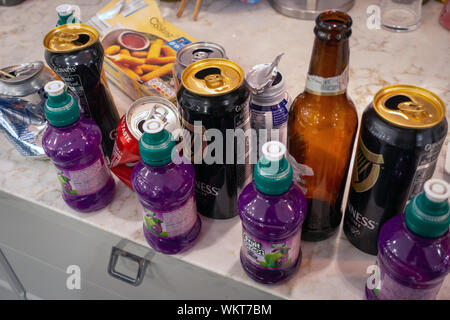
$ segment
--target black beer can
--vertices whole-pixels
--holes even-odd
[[[225,219],[233,217],[238,214],[237,204],[238,196],[247,183],[251,182],[250,145],[250,136],[241,134],[250,132],[249,93],[244,84],[244,73],[241,67],[231,61],[224,59],[205,59],[189,65],[183,72],[181,78],[181,87],[177,95],[178,104],[181,115],[183,128],[189,133],[190,143],[185,140],[185,147],[189,148],[190,157],[196,171],[196,198],[198,212],[207,217],[218,219]]]
[[[82,114],[86,117],[92,118],[100,128],[102,133],[102,147],[106,156],[110,158],[112,153],[116,131],[119,120],[119,115],[109,91],[103,69],[104,51],[99,40],[99,34],[97,30],[89,25],[79,24],[67,24],[52,29],[45,37],[43,42],[45,49],[45,60],[52,70],[63,80],[70,90],[77,98]]]
[[[420,87],[405,85],[394,85],[382,89],[375,96],[372,103],[367,107],[363,114],[361,128],[351,181],[350,191],[346,208],[343,229],[350,242],[360,250],[373,255],[377,254],[377,244],[379,231],[384,223],[393,216],[404,212],[408,200],[422,191],[424,183],[433,175],[438,157],[448,131],[448,126],[445,114],[445,106],[441,99],[433,93]]]

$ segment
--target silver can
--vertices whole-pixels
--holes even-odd
[[[44,106],[46,99],[44,87],[47,82],[57,79],[55,74],[40,61],[11,66],[1,69],[0,78],[0,125],[7,138],[23,156],[41,157],[45,158],[45,154],[42,148],[41,139],[46,127],[46,122],[44,114]]]
[[[165,125],[165,129],[172,133],[177,129],[181,128],[181,124],[179,112],[175,105],[168,100],[163,98],[152,96],[144,97],[137,100],[131,105],[126,115],[126,121],[127,127],[135,139],[138,141],[144,132],[143,125],[147,120],[154,119],[160,119]]]
[[[176,57],[176,61],[173,67],[173,73],[176,87],[177,91],[181,85],[181,77],[182,73],[187,66],[194,62],[205,59],[212,58],[217,58],[228,59],[226,55],[225,49],[221,46],[217,44],[210,42],[202,41],[204,42],[197,42],[188,44],[182,47],[177,53]]]
[[[246,84],[248,88],[252,93],[250,104],[250,116],[251,128],[256,131],[258,151],[257,157],[259,158],[261,154],[261,147],[265,142],[273,140],[279,141],[287,146],[287,130],[288,116],[291,103],[282,74],[278,71],[277,66],[280,56],[274,62],[270,63],[256,65],[250,71],[246,77]]]

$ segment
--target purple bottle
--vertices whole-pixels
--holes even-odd
[[[301,262],[301,227],[307,213],[307,202],[300,188],[293,183],[293,172],[291,166],[284,156],[287,148],[279,141],[269,141],[262,146],[263,157],[259,160],[254,170],[254,181],[246,186],[239,197],[238,205],[243,231],[243,243],[240,254],[241,263],[246,273],[254,280],[262,283],[271,284],[285,280],[296,272]]]
[[[106,164],[101,147],[101,132],[93,120],[81,117],[77,101],[65,91],[63,81],[50,81],[44,88],[48,97],[45,107],[45,113],[48,123],[48,127],[43,136],[42,143],[44,151],[56,167],[58,178],[62,186],[62,196],[65,202],[73,209],[82,212],[92,212],[106,207],[113,200],[115,189],[115,183]]]
[[[182,159],[176,152],[175,143],[170,133],[164,129],[164,123],[157,119],[152,119],[145,122],[143,127],[144,133],[139,141],[139,147],[141,160],[134,168],[131,177],[131,183],[137,194],[143,210],[143,231],[146,238],[151,247],[160,252],[167,254],[176,254],[191,247],[198,236],[201,228],[201,221],[197,213],[194,190],[195,172],[193,166]]]
[[[366,284],[366,299],[371,300],[434,300],[446,276],[450,271],[450,211],[448,201],[450,194],[450,186],[444,181],[437,179],[431,179],[424,184],[424,192],[411,199],[404,214],[397,215],[389,220],[383,225],[378,238],[378,267],[368,280]]]

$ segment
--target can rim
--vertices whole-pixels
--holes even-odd
[[[223,55],[222,59],[226,59],[226,52],[224,48],[220,45],[212,42],[206,41],[198,41],[200,42],[195,42],[188,44],[184,46],[177,52],[176,56],[176,60],[181,66],[186,67],[191,63],[186,64],[181,61],[181,57],[185,52],[190,50],[191,49],[196,46],[203,46],[207,48],[212,48],[216,49]]]
[[[56,27],[47,33],[43,40],[43,44],[46,50],[50,52],[57,53],[67,53],[81,50],[91,45],[96,42],[99,38],[99,32],[93,27],[89,25],[77,23],[70,23],[72,24],[67,24]],[[56,50],[49,47],[48,45],[51,38],[56,32],[63,30],[68,30],[72,30],[76,29],[81,30],[89,30],[93,35],[89,41],[81,46],[75,48],[64,50]]]
[[[125,115],[125,122],[128,130],[135,139],[138,140],[140,139],[140,136],[137,136],[136,134],[129,125],[131,120],[131,114],[132,110],[141,105],[147,103],[157,103],[165,106],[169,108],[174,112],[177,117],[178,120],[180,120],[180,116],[177,107],[170,101],[164,98],[155,96],[146,96],[138,99],[133,102],[128,109]]]
[[[400,84],[395,85],[387,86],[378,91],[374,96],[373,101],[373,105],[376,112],[380,117],[389,123],[399,127],[413,129],[424,129],[432,127],[441,122],[445,116],[446,110],[444,102],[434,93],[424,88],[412,85]],[[432,122],[424,124],[414,123],[409,124],[401,123],[392,119],[383,111],[385,108],[383,102],[383,98],[392,93],[399,90],[404,90],[417,93],[418,95],[425,96],[434,107],[435,107],[439,114],[436,120]]]
[[[36,76],[43,69],[44,65],[42,61],[35,61],[31,62],[28,62],[20,64],[4,67],[6,68],[0,68],[3,72],[9,72],[4,70],[12,69],[16,70],[20,68],[20,67],[33,66],[37,66],[37,68],[31,73],[22,78],[17,79],[19,78],[16,77],[12,78],[8,78],[1,76],[0,77],[0,82],[13,85],[18,84],[20,84]]]
[[[244,82],[245,78],[245,74],[242,68],[236,63],[227,59],[215,58],[210,58],[206,59],[200,60],[191,64],[182,72],[181,79],[182,86],[188,91],[195,94],[202,96],[209,97],[222,96],[234,91],[241,87]],[[229,89],[222,92],[210,93],[212,92],[205,92],[198,90],[193,89],[186,86],[186,81],[187,76],[192,69],[197,68],[201,68],[202,65],[205,65],[205,69],[209,67],[213,68],[218,65],[226,65],[235,69],[239,73],[240,77],[240,82],[235,85],[234,87]]]

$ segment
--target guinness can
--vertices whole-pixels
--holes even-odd
[[[105,156],[110,159],[113,149],[117,126],[119,121],[119,115],[108,87],[103,69],[104,51],[99,40],[99,34],[97,30],[89,25],[79,24],[67,24],[55,28],[46,35],[43,42],[45,49],[45,59],[47,63],[51,68],[65,83],[77,98],[82,113],[85,117],[92,118],[100,128],[102,133],[102,146]]]
[[[183,72],[181,78],[182,85],[177,95],[178,105],[181,114],[182,126],[190,134],[190,147],[188,140],[184,139],[185,148],[189,148],[190,157],[194,165],[196,176],[196,185],[195,189],[198,212],[210,218],[225,219],[233,217],[238,214],[237,202],[240,191],[251,181],[250,146],[250,137],[244,134],[250,132],[249,93],[244,84],[244,72],[240,66],[231,61],[223,59],[205,59],[189,65]]]
[[[447,134],[448,126],[445,114],[445,106],[441,99],[433,93],[422,88],[406,85],[394,85],[382,89],[375,96],[372,102],[363,113],[361,129],[351,182],[351,187],[345,212],[344,225],[344,232],[351,243],[359,249],[367,253],[376,255],[378,235],[383,223],[395,215],[403,212],[408,200],[415,195],[422,192],[424,183],[433,176],[438,156]]]
[[[173,67],[173,74],[177,90],[181,87],[181,76],[186,67],[192,63],[205,59],[210,58],[216,58],[227,59],[226,53],[224,48],[217,44],[210,42],[202,41],[204,42],[197,42],[188,44],[184,46],[177,52],[176,57],[176,61]]]

